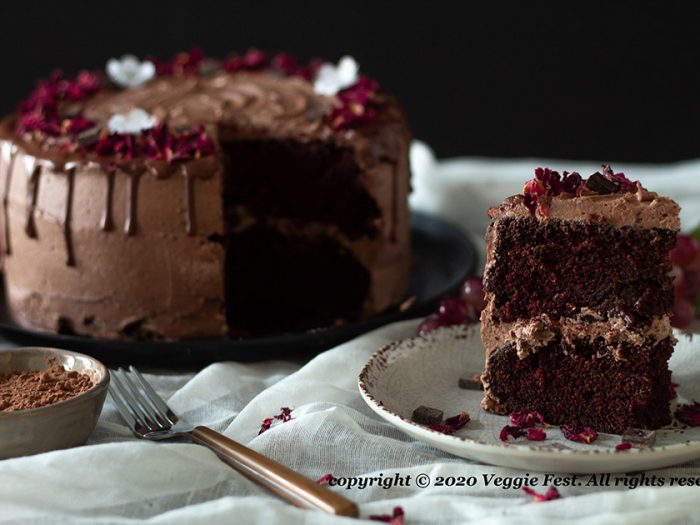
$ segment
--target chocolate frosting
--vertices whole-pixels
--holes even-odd
[[[141,158],[125,159],[63,150],[59,144],[29,140],[14,134],[14,115],[0,122],[0,189],[3,193],[3,263],[9,309],[18,324],[40,330],[59,330],[109,338],[131,337],[176,339],[218,337],[227,332],[224,310],[224,247],[218,240],[224,232],[222,201],[223,158],[220,153],[173,164]],[[220,71],[209,76],[162,76],[136,88],[125,90],[106,89],[81,103],[84,116],[104,128],[111,115],[139,107],[174,129],[202,124],[214,142],[246,139],[323,140],[351,150],[363,173],[360,181],[382,212],[377,236],[350,241],[328,225],[306,225],[304,235],[330,236],[353,252],[370,273],[371,287],[362,309],[366,316],[382,310],[401,300],[410,272],[410,219],[408,207],[410,131],[403,111],[392,95],[377,93],[377,118],[356,128],[337,130],[330,127],[326,117],[337,98],[315,94],[311,84],[298,77],[286,77],[272,71],[228,73]],[[283,230],[292,227],[280,219],[276,224]]]
[[[534,216],[539,220],[555,219],[591,222],[591,221],[604,222],[615,227],[631,226],[641,228],[662,228],[680,231],[679,206],[670,198],[662,197],[639,186],[636,192],[621,192],[603,195],[590,194],[577,197],[566,193],[549,198],[547,216],[541,215],[538,210]],[[489,209],[489,216],[494,220],[503,217],[528,217],[533,216],[527,206],[523,195],[516,195],[508,198],[500,205]]]
[[[111,116],[120,113],[125,113],[134,108],[141,108],[175,128],[203,124],[210,127],[215,124],[222,124],[240,131],[251,131],[257,136],[327,138],[334,133],[322,117],[330,109],[334,98],[315,94],[311,84],[298,77],[284,77],[272,74],[250,73],[243,72],[232,74],[222,72],[213,76],[160,77],[144,86],[134,89],[102,92],[91,98],[84,104],[84,116],[104,127]]]

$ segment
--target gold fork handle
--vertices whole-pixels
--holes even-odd
[[[354,517],[358,517],[359,512],[356,504],[350,500],[281,464],[207,427],[198,426],[191,433],[193,440],[210,448],[225,462],[254,481],[263,485],[287,501],[302,508],[311,506],[330,514]]]

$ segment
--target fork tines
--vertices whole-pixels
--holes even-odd
[[[122,368],[111,371],[111,380],[109,390],[111,396],[119,412],[137,435],[142,436],[151,432],[166,431],[178,422],[178,418],[135,367],[130,366],[128,372]]]

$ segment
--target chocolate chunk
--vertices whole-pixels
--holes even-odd
[[[432,425],[441,424],[443,417],[443,411],[435,408],[423,406],[421,405],[413,411],[412,417],[412,421],[424,425]]]
[[[208,76],[212,76],[222,71],[222,66],[220,61],[212,59],[204,59],[199,67],[199,74],[204,77]]]
[[[633,428],[628,428],[621,437],[621,442],[628,442],[636,447],[641,448],[651,447],[655,443],[656,437],[656,432],[652,430]]]
[[[94,144],[98,141],[101,131],[102,130],[97,126],[86,130],[78,134],[76,139],[79,144],[84,145],[90,145]]]
[[[180,125],[172,126],[171,128],[174,132],[179,133],[186,133],[192,131],[192,126],[188,124],[182,124]]]
[[[609,179],[598,172],[596,172],[589,177],[586,182],[587,188],[599,194],[609,194],[618,192],[620,188],[619,183]]]
[[[59,114],[61,118],[73,118],[79,115],[82,109],[80,105],[76,104],[71,104],[64,106],[59,109]]]
[[[459,388],[469,390],[483,390],[483,386],[480,378],[480,374],[471,373],[467,373],[459,378],[458,384]]]

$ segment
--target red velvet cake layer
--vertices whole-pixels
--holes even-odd
[[[522,410],[540,412],[549,424],[566,424],[580,427],[588,426],[602,432],[623,433],[628,427],[645,428],[657,428],[671,422],[669,408],[671,374],[666,364],[673,350],[673,339],[667,338],[655,344],[650,342],[643,348],[624,343],[620,351],[625,359],[617,359],[602,340],[579,340],[573,346],[556,340],[524,359],[519,359],[514,345],[507,345],[493,352],[489,358],[489,372],[481,379],[491,387],[491,395],[499,400],[497,411],[505,414]]]
[[[627,318],[633,323],[648,321],[651,317],[664,314],[673,307],[673,285],[670,275],[671,263],[667,255],[675,243],[676,232],[662,229],[615,228],[607,224],[598,222],[585,223],[556,220],[541,222],[535,219],[504,218],[493,225],[491,235],[494,240],[493,266],[485,282],[485,291],[494,297],[493,320],[500,322],[509,322],[542,314],[557,318],[592,310],[605,318],[610,316]]]

